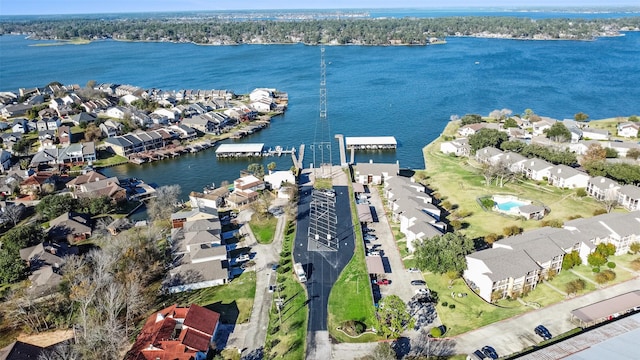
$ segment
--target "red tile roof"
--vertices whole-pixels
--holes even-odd
[[[220,314],[194,304],[187,308],[178,307],[174,304],[153,314],[149,317],[134,344],[127,355],[126,360],[154,360],[158,358],[176,360],[189,360],[195,357],[196,352],[201,351],[206,353],[209,348],[209,343],[218,324]],[[183,327],[179,334],[176,334],[176,324],[184,318]]]
[[[220,316],[218,313],[212,311],[200,306],[194,304],[190,307],[184,322],[184,325],[188,327],[193,328],[207,334],[213,335],[213,333],[218,323]]]

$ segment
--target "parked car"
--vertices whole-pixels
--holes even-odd
[[[369,256],[380,256],[380,252],[378,251],[371,251],[366,255]]]
[[[493,347],[489,346],[485,346],[481,349],[484,354],[491,359],[498,359],[499,357],[497,353]]]
[[[429,290],[425,288],[420,288],[415,291],[416,294],[421,294],[425,295],[429,293]]]
[[[369,241],[376,240],[377,240],[377,236],[368,234],[364,235],[364,237],[365,240],[371,240]]]
[[[392,282],[390,280],[386,279],[380,279],[378,280],[373,280],[372,282],[373,284],[382,285],[388,285]]]
[[[279,264],[276,263],[272,264],[271,268],[273,271],[277,270],[278,266],[278,265]]]
[[[270,285],[268,289],[269,292],[271,293],[275,291],[276,287],[275,285]]]
[[[468,360],[481,360],[486,359],[486,355],[480,350],[476,350],[472,353],[470,354],[465,358]]]
[[[406,270],[410,273],[415,273],[420,272],[420,270],[416,268],[409,268]]]
[[[412,280],[411,283],[411,285],[418,285],[422,286],[426,285],[426,282],[423,280]]]
[[[544,340],[548,340],[552,338],[552,336],[548,329],[544,326],[542,325],[538,325],[534,330],[536,334],[543,338]]]
[[[247,254],[243,254],[239,256],[238,256],[236,260],[238,262],[248,261],[250,258],[251,257]]]
[[[367,233],[371,233],[375,232],[375,229],[371,228],[363,228],[363,232]]]

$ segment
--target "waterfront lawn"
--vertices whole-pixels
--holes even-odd
[[[345,267],[331,290],[328,303],[328,326],[330,335],[339,342],[369,342],[382,339],[377,334],[367,334],[353,339],[337,329],[346,321],[355,320],[366,324],[368,330],[376,325],[376,314],[370,285],[368,272],[366,267],[364,249],[361,230],[353,203],[354,199],[351,186],[349,186],[353,226],[355,230],[355,250],[352,259]]]
[[[256,289],[256,273],[252,271],[250,272],[245,272],[225,285],[206,288],[189,292],[185,292],[174,294],[170,294],[160,300],[158,308],[175,303],[181,306],[188,306],[194,303],[220,313],[222,322],[226,324],[238,324],[247,322],[249,320],[254,301]]]
[[[273,216],[269,215],[259,219],[254,216],[249,223],[249,225],[258,243],[263,244],[270,244],[274,239],[275,231],[277,223],[277,218]]]
[[[585,218],[592,217],[595,210],[603,207],[590,197],[577,197],[574,190],[565,190],[528,180],[523,180],[506,184],[501,188],[493,184],[488,186],[484,185],[484,178],[479,172],[474,161],[466,158],[459,158],[443,154],[438,150],[443,138],[439,138],[423,149],[426,165],[426,178],[423,182],[454,207],[456,212],[471,214],[461,220],[464,225],[461,231],[472,238],[485,236],[490,233],[501,234],[503,228],[515,225],[526,230],[540,227],[542,222],[538,221],[505,216],[491,211],[485,211],[481,208],[476,199],[483,196],[497,194],[513,194],[521,198],[533,200],[550,208],[550,213],[546,216],[545,220],[557,219],[563,221],[576,216],[581,216]],[[448,126],[455,126],[450,123]]]
[[[113,165],[123,164],[128,162],[127,158],[123,157],[119,155],[113,154],[103,150],[98,150],[97,159],[92,165],[97,168],[104,167],[115,166]]]
[[[468,288],[461,278],[456,279],[450,286],[448,280],[445,276],[431,273],[424,273],[424,277],[430,290],[437,292],[439,298],[436,310],[441,321],[448,329],[445,335],[447,337],[458,335],[501,320],[509,318],[532,309],[524,306],[517,301],[513,301],[505,302],[504,306],[509,306],[509,308],[496,306],[486,302]],[[459,293],[467,293],[467,296],[461,297],[457,297]],[[456,306],[452,310],[449,306],[452,304]],[[442,306],[445,301],[448,306]]]
[[[298,281],[292,271],[283,271],[280,266],[277,277],[278,291],[273,293],[274,299],[280,297],[284,300],[280,316],[273,300],[269,314],[269,321],[265,346],[265,352],[268,358],[299,359],[304,358],[308,316],[307,297],[305,289]],[[291,261],[291,250],[295,235],[295,227],[291,221],[287,226],[287,232],[283,241],[282,261],[284,259],[287,263]]]

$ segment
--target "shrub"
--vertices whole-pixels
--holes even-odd
[[[448,302],[442,302],[442,306],[445,307],[449,306],[448,305]]]
[[[448,201],[446,200],[444,201],[440,204],[442,208],[446,209],[447,210],[451,210],[452,206],[452,204]]]
[[[595,279],[595,281],[599,284],[603,284],[610,281],[614,280],[616,277],[616,273],[611,270],[605,270],[600,273],[596,274]]]
[[[480,200],[482,206],[487,209],[493,209],[493,208],[496,203],[490,198],[484,198]]]
[[[442,336],[442,332],[440,328],[441,327],[435,327],[430,330],[431,337],[438,338]]]
[[[613,269],[616,267],[616,263],[612,262],[608,262],[607,265],[608,268]]]
[[[633,254],[638,254],[636,253],[640,252],[640,242],[634,242],[630,244],[630,252]]]
[[[516,225],[512,225],[514,226],[511,226],[503,228],[503,234],[506,236],[511,236],[521,234],[523,231],[524,230]]]
[[[460,230],[462,227],[462,222],[458,220],[453,220],[449,222],[450,226],[455,230]]]
[[[605,214],[607,213],[606,209],[597,209],[593,211],[593,215],[596,216],[598,215]]]
[[[562,228],[564,224],[563,224],[562,220],[558,219],[550,219],[546,220],[543,220],[541,223],[541,227],[545,227]]]
[[[583,197],[587,196],[587,193],[585,189],[583,188],[578,188],[576,191],[576,195],[579,197]]]
[[[494,233],[490,233],[484,237],[485,242],[488,244],[493,244],[493,243],[501,238],[500,235]]]
[[[631,268],[636,271],[640,271],[640,258],[638,258],[634,260],[630,263]]]
[[[571,281],[565,285],[565,291],[569,294],[577,293],[578,292],[584,289],[586,285],[585,281],[581,279],[577,279]]]
[[[353,320],[349,320],[344,322],[341,327],[343,331],[352,336],[363,334],[366,329],[366,325],[362,322]]]
[[[592,270],[593,273],[598,273],[600,272],[600,268],[598,267],[593,267]]]
[[[450,304],[449,307],[451,309],[455,309],[456,305],[455,307],[455,304]]]

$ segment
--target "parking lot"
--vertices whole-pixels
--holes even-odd
[[[371,187],[371,192],[366,194],[373,214],[375,212],[374,219],[378,220],[367,225],[367,228],[374,230],[370,233],[376,236],[377,240],[364,241],[367,248],[378,252],[382,259],[385,270],[385,274],[378,274],[378,279],[385,278],[389,280],[391,284],[378,286],[382,297],[392,294],[398,295],[404,302],[409,302],[418,289],[425,288],[425,286],[411,285],[411,280],[424,280],[420,272],[410,272],[404,267],[399,250],[396,244],[389,221],[385,214],[382,200],[376,188]]]

